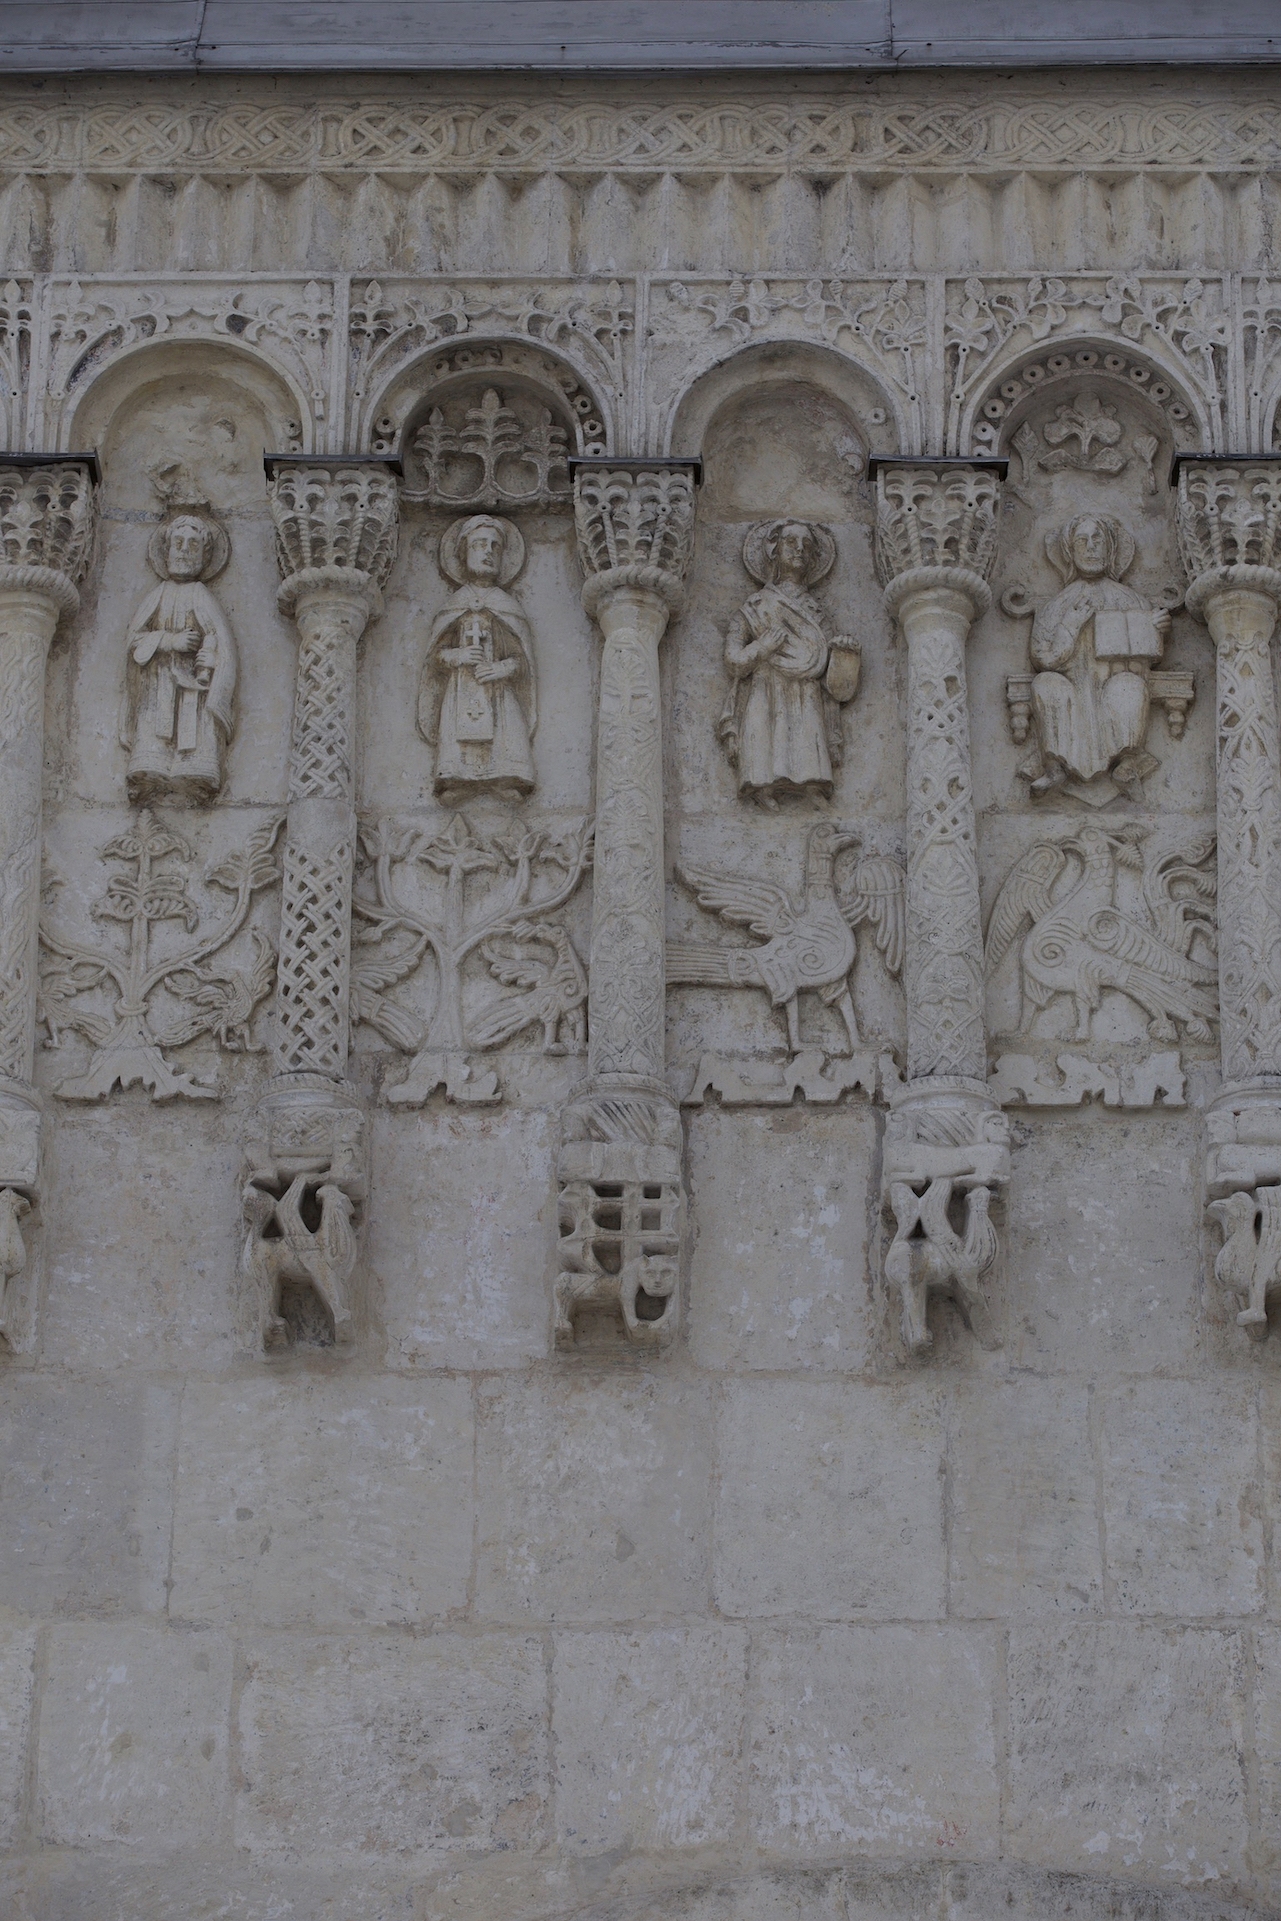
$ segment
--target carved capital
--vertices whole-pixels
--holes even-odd
[[[1209,604],[1220,595],[1234,591],[1267,597],[1275,605],[1281,601],[1281,464],[1240,461],[1208,462],[1194,461],[1179,466],[1178,535],[1181,554],[1191,584],[1185,598],[1188,611],[1198,618],[1209,619]]]
[[[300,600],[326,593],[355,600],[367,619],[374,617],[381,608],[381,591],[396,555],[398,531],[398,496],[395,478],[384,466],[321,466],[276,464],[269,479],[269,496],[275,525],[277,557],[282,577],[278,598],[282,612],[293,614]]]
[[[973,465],[954,466],[907,462],[877,467],[876,564],[890,614],[897,615],[912,596],[923,593],[959,595],[968,606],[970,619],[980,616],[992,603],[988,580],[996,550],[1000,482],[996,472]]]
[[[692,551],[694,520],[694,478],[684,468],[630,468],[621,463],[617,468],[578,470],[575,476],[575,519],[580,557],[586,575],[582,599],[589,614],[596,618],[604,603],[620,591],[627,590],[660,599],[669,614],[678,611]]]
[[[88,463],[58,461],[47,466],[0,466],[0,592],[34,594],[55,604],[56,616],[73,614],[80,604],[76,586],[87,565],[94,533],[94,480]]]

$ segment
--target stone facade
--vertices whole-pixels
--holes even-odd
[[[0,299],[0,1240],[5,1547],[0,1566],[0,1909],[25,1921],[490,1921],[985,1921],[992,1915],[1236,1921],[1281,1910],[1281,755],[1273,633],[1281,600],[1281,111],[1265,78],[1171,75],[615,83],[61,82],[0,97],[6,283]]]

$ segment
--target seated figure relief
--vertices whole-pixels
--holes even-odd
[[[519,530],[507,519],[478,515],[454,523],[441,538],[439,563],[442,573],[458,587],[433,619],[419,695],[418,718],[421,735],[436,748],[435,790],[531,792],[536,783],[530,743],[538,721],[531,627],[519,600],[506,589],[524,565],[525,545]]]
[[[808,590],[830,572],[836,557],[835,541],[827,528],[803,521],[777,520],[754,525],[744,542],[743,557],[747,572],[761,584],[732,619],[725,636],[724,659],[731,683],[716,730],[737,773],[739,794],[773,810],[783,795],[808,793],[829,796],[845,750],[841,709],[857,692],[861,666],[859,642],[831,631],[827,615]]]
[[[126,634],[126,668],[119,737],[129,754],[127,789],[131,802],[168,801],[201,802],[213,801],[223,784],[225,752],[233,730],[238,655],[232,629],[208,582],[224,569],[230,552],[226,533],[207,511],[185,508],[163,521],[148,543],[148,561],[159,580],[137,606]]]
[[[1097,806],[1123,793],[1138,798],[1143,778],[1159,764],[1146,748],[1152,692],[1151,669],[1160,661],[1170,629],[1171,614],[1123,581],[1137,554],[1134,538],[1118,519],[1087,512],[1046,538],[1046,553],[1065,583],[1061,591],[1035,609],[1030,644],[1033,677],[1012,677],[1008,691],[1016,741],[1026,737],[1029,718],[1035,727],[1037,751],[1022,769],[1036,798],[1064,791]],[[1192,689],[1167,689],[1163,682],[1183,679],[1165,675],[1158,694],[1179,708],[1177,723],[1171,706],[1172,731],[1178,734]],[[1034,610],[1026,591],[1014,586],[1002,598],[1004,611],[1019,618]]]

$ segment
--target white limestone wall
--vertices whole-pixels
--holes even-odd
[[[268,1057],[199,1040],[168,1052],[219,1099],[60,1098],[94,1051],[82,1029],[39,1051],[48,1162],[17,1332],[0,1374],[0,1910],[24,1921],[492,1921],[990,1921],[994,1917],[1234,1921],[1281,1912],[1281,1330],[1251,1342],[1212,1267],[1221,1237],[1204,1219],[1205,1108],[1219,1088],[1217,1035],[1153,1039],[1143,1005],[1107,986],[1082,1041],[1063,996],[1021,1025],[1017,949],[988,983],[989,1056],[1025,1055],[1048,1086],[1064,1053],[1122,1077],[1173,1050],[1182,1094],[1057,1106],[1011,1098],[1012,1164],[987,1291],[1000,1346],[984,1351],[948,1301],[934,1302],[930,1356],[909,1356],[883,1274],[882,1135],[906,1034],[902,990],[864,924],[852,995],[874,1088],[772,1105],[713,1092],[684,1109],[687,1222],[677,1338],[662,1356],[606,1341],[567,1355],[552,1348],[560,1115],[585,1066],[529,1029],[473,1066],[499,1073],[501,1103],[388,1104],[405,1059],[367,1022],[354,1028],[351,1078],[371,1118],[358,1343],[264,1355],[246,1339],[241,1181]],[[1076,514],[1112,515],[1136,540],[1126,583],[1151,608],[1179,601],[1171,455],[1272,452],[1281,337],[1269,276],[1281,118],[1255,77],[825,84],[495,90],[475,107],[397,83],[359,100],[324,83],[11,86],[4,99],[8,449],[100,451],[98,548],[46,675],[45,884],[49,924],[108,946],[103,851],[131,822],[117,722],[124,639],[161,511],[148,466],[183,461],[231,542],[215,588],[241,650],[238,718],[217,803],[155,808],[191,842],[191,898],[212,919],[227,903],[205,876],[284,806],[296,632],[280,611],[262,452],[389,452],[437,396],[489,385],[590,399],[603,452],[704,455],[687,603],[662,642],[669,937],[750,945],[699,910],[676,867],[744,871],[797,891],[814,823],[846,822],[878,859],[905,858],[905,662],[875,580],[869,454],[1009,456],[991,610],[969,638],[969,703],[984,922],[1028,849],[1124,827],[1140,868],[1111,855],[1128,914],[1151,848],[1194,859],[1214,825],[1214,659],[1207,632],[1177,604],[1161,670],[1195,682],[1183,737],[1154,702],[1138,790],[1033,800],[1008,721],[1006,679],[1029,672],[1027,617],[1001,608],[1007,586],[1040,607],[1060,588],[1044,539]],[[358,808],[442,833],[459,807],[484,835],[522,819],[562,834],[593,810],[598,638],[579,601],[581,570],[566,509],[518,510],[540,698],[533,796],[440,799],[414,712],[431,619],[451,590],[436,561],[452,512],[407,499],[384,608],[360,643]],[[753,588],[740,555],[751,526],[788,515],[833,529],[837,562],[814,592],[831,627],[861,640],[863,673],[831,799],[745,802],[717,736],[724,628]],[[685,985],[668,993],[668,1067],[679,1100],[706,1058],[766,1077],[783,1056],[783,1022],[761,990]],[[1083,394],[1114,410],[1110,444],[1044,434]],[[802,1035],[833,1070],[843,1038],[838,1013],[803,996]],[[1123,467],[1020,464],[1013,437],[1027,424],[1036,456],[1119,446]],[[388,991],[422,1022],[433,1010],[428,967]],[[277,940],[278,891],[264,888],[251,923]],[[586,956],[590,878],[565,917]]]

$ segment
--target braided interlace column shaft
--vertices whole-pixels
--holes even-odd
[[[1190,584],[1185,600],[1189,612],[1205,621],[1215,644],[1218,730],[1217,777],[1218,901],[1222,1092],[1210,1111],[1207,1180],[1212,1212],[1226,1239],[1216,1261],[1216,1276],[1242,1301],[1237,1320],[1257,1340],[1267,1336],[1267,1299],[1281,1297],[1281,744],[1271,643],[1281,601],[1281,467],[1270,463],[1192,461],[1180,463],[1178,515],[1180,545]]]
[[[656,1348],[671,1340],[679,1310],[678,1282],[682,1207],[679,1114],[664,1077],[665,961],[662,742],[658,647],[671,615],[679,608],[692,546],[695,486],[688,471],[631,469],[622,461],[616,469],[578,471],[575,492],[576,529],[586,579],[582,600],[603,634],[596,769],[597,797],[589,1001],[588,1084],[566,1112],[558,1166],[561,1272],[556,1285],[555,1343],[572,1350],[582,1309],[618,1315],[628,1340]]]
[[[916,1353],[928,1349],[927,1299],[932,1291],[951,1295],[983,1345],[995,1345],[981,1278],[996,1258],[997,1240],[988,1212],[992,1189],[1009,1178],[1008,1125],[987,1090],[983,954],[970,751],[965,649],[970,626],[991,604],[987,579],[995,553],[1000,481],[981,467],[902,463],[878,470],[877,564],[888,611],[897,621],[907,652],[907,942],[904,972],[908,1035],[906,1086],[893,1096],[885,1143],[883,1195],[897,1225],[885,1262],[886,1277],[901,1295],[904,1340]]]
[[[261,1339],[268,1346],[283,1345],[288,1335],[279,1308],[280,1279],[309,1282],[327,1306],[340,1344],[354,1336],[350,1284],[356,1257],[353,1217],[366,1192],[365,1117],[348,1082],[351,908],[356,836],[355,694],[357,645],[370,619],[381,611],[381,591],[396,552],[399,507],[395,481],[386,469],[363,465],[322,467],[278,465],[269,488],[282,581],[278,604],[297,624],[300,639],[292,728],[273,1048],[275,1075],[250,1152],[251,1169],[244,1199],[251,1226],[249,1260],[259,1282]]]
[[[78,610],[77,583],[87,566],[94,528],[93,482],[88,464],[58,461],[37,467],[0,467],[0,1335],[11,1345],[24,1345],[31,1291],[15,1281],[26,1267],[27,1255],[19,1224],[40,1198],[40,1109],[32,1084],[36,1022],[45,672],[49,646],[59,620]]]

